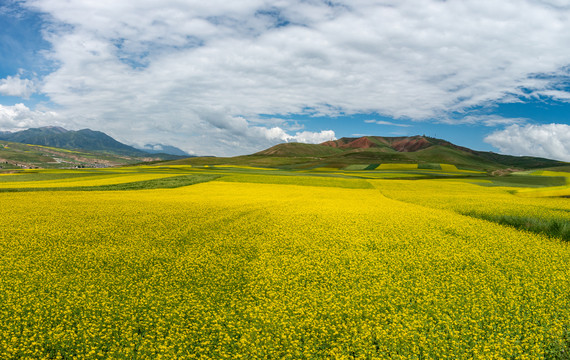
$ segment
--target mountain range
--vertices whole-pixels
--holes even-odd
[[[232,164],[262,166],[295,169],[305,169],[324,167],[344,169],[354,165],[369,165],[387,163],[413,163],[425,168],[436,168],[441,164],[451,164],[463,169],[490,171],[509,169],[531,169],[557,167],[570,164],[559,161],[536,157],[503,155],[491,152],[478,151],[456,145],[448,141],[422,135],[399,137],[365,136],[361,137],[346,137],[317,144],[293,143],[282,143],[253,154],[228,158],[214,157],[192,157],[176,147],[159,144],[148,144],[141,150],[120,142],[102,132],[88,129],[73,131],[58,127],[33,128],[17,132],[0,132],[0,140],[16,143],[31,144],[42,147],[37,149],[39,155],[44,156],[51,150],[46,147],[86,152],[90,154],[82,157],[83,164],[89,166],[91,160],[84,160],[112,156],[115,164],[163,160],[173,160],[177,164],[209,165],[214,164]],[[3,158],[8,159],[7,147],[3,147]],[[25,152],[23,150],[14,156],[21,159]],[[59,152],[57,156],[62,157],[65,153]]]
[[[148,145],[144,148],[140,149],[121,143],[103,132],[86,129],[75,131],[53,126],[48,126],[39,128],[31,128],[26,130],[15,132],[0,132],[0,140],[28,144],[39,145],[72,150],[95,151],[109,153],[116,155],[139,157],[147,157],[151,154],[160,159],[172,159],[191,156],[176,147],[157,144],[153,145]]]

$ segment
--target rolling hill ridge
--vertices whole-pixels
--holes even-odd
[[[84,129],[76,131],[69,130],[59,127],[47,126],[49,127],[33,128],[16,132],[5,132],[0,134],[0,140],[28,144],[39,145],[59,148],[73,150],[82,150],[107,152],[119,155],[134,156],[144,156],[149,154],[145,152],[119,142],[111,137],[102,132],[88,129]]]
[[[63,149],[106,153],[120,156],[139,157],[145,158],[151,156],[158,159],[174,159],[189,156],[176,147],[162,146],[159,148],[167,150],[158,151],[138,149],[120,142],[108,135],[102,132],[89,129],[85,129],[74,131],[55,126],[46,126],[48,127],[32,128],[23,131],[11,132],[0,132],[0,140],[18,143],[51,147]],[[178,151],[176,154],[166,153],[169,149],[171,152]]]
[[[535,157],[502,155],[491,152],[477,151],[457,145],[445,140],[419,135],[406,137],[383,137],[379,136],[345,137],[319,144],[287,143],[279,144],[251,155],[241,156],[230,158],[198,158],[181,160],[176,163],[201,164],[238,164],[298,169],[322,167],[337,168],[341,169],[352,165],[379,164],[387,163],[412,164],[427,168],[433,167],[437,168],[441,164],[450,164],[466,170],[493,171],[512,168],[521,169],[532,169],[561,166],[569,164],[559,161]]]
[[[46,168],[97,167],[120,166],[144,162],[179,159],[188,157],[189,155],[174,147],[153,145],[152,147],[173,152],[178,151],[185,155],[177,155],[169,154],[158,151],[147,152],[124,144],[101,132],[88,129],[72,131],[59,127],[49,126],[51,127],[33,128],[16,132],[0,132],[0,169],[4,170]]]
[[[82,167],[94,168],[107,167],[139,163],[145,160],[156,160],[149,157],[145,158],[125,156],[86,150],[78,151],[40,145],[26,144],[0,140],[0,172],[20,169],[53,168],[84,168]]]

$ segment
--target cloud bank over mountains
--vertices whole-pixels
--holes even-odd
[[[37,127],[55,125],[65,125],[59,121],[57,112],[49,111],[32,110],[23,104],[20,103],[13,106],[6,106],[0,105],[0,131],[5,131],[24,130],[33,127]]]
[[[228,155],[248,153],[282,141],[321,142],[336,136],[331,129],[310,131],[287,119],[287,115],[334,116],[341,114],[375,113],[390,117],[424,121],[447,117],[451,113],[463,113],[474,107],[544,98],[570,101],[570,94],[565,86],[570,73],[570,7],[561,2],[541,0],[383,1],[359,0],[344,1],[296,0],[193,1],[161,0],[84,1],[24,0],[21,5],[45,15],[44,37],[52,46],[45,59],[54,67],[36,85],[16,75],[0,80],[0,92],[25,97],[36,91],[47,96],[56,107],[57,117],[81,126],[102,129],[122,141],[171,143],[189,152]],[[513,119],[486,118],[487,123],[496,126],[513,124]],[[275,115],[270,122],[265,115]]]
[[[500,149],[502,152],[517,155],[524,155],[531,154],[541,157],[559,159],[565,161],[570,162],[570,126],[565,124],[547,124],[543,125],[528,125],[522,126],[516,125],[512,125],[501,131],[495,132],[485,138],[485,141]]]

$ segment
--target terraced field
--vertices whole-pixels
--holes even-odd
[[[536,224],[554,221],[564,226],[570,222],[569,198],[534,198],[518,196],[526,189],[545,189],[541,174],[521,175],[516,186],[502,186],[505,179],[463,173],[453,168],[291,171],[233,166],[200,167],[179,166],[73,171],[40,171],[0,176],[0,188],[15,190],[0,193],[0,351],[0,358],[13,359],[211,359],[236,358],[443,359],[502,358],[525,359],[563,359],[570,350],[570,249],[564,234],[506,224],[490,215],[536,220]]]

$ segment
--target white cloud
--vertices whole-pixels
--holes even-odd
[[[33,81],[28,79],[21,79],[19,75],[13,76],[8,76],[4,79],[0,79],[0,95],[15,96],[21,97],[26,99],[35,92],[35,85]]]
[[[516,125],[512,125],[503,130],[494,132],[485,138],[485,141],[499,149],[503,153],[517,155],[522,155],[542,157],[561,160],[570,162],[570,126],[566,124],[556,124],[537,125],[528,125],[522,126]]]
[[[60,66],[43,79],[41,90],[58,108],[58,112],[82,126],[104,130],[120,138],[173,144],[187,151],[203,148],[214,154],[225,155],[260,149],[266,142],[250,138],[259,124],[270,135],[274,124],[258,123],[259,114],[302,114],[331,115],[375,112],[387,116],[417,120],[443,117],[451,112],[527,96],[545,95],[564,100],[569,94],[558,87],[556,81],[570,61],[570,9],[557,0],[472,0],[454,1],[420,0],[398,1],[343,0],[335,1],[270,0],[212,1],[147,0],[97,1],[24,0],[27,6],[50,15],[51,25],[46,23],[46,38],[53,44],[48,58]]]
[[[120,141],[140,147],[156,139],[160,139],[161,143],[174,144],[191,154],[200,155],[213,155],[224,156],[244,154],[250,154],[282,142],[293,142],[318,143],[337,138],[333,130],[324,130],[319,132],[301,131],[291,134],[291,127],[273,126],[269,127],[251,123],[242,117],[234,117],[227,115],[223,110],[199,109],[195,112],[189,112],[184,115],[191,121],[179,122],[161,122],[153,124],[140,122],[128,132],[126,128],[127,124],[122,122],[114,125],[108,133]],[[128,137],[120,136],[124,133],[135,134],[136,142],[130,141]]]
[[[538,92],[538,95],[546,96],[553,99],[563,101],[570,102],[570,92],[557,90],[544,90],[546,91],[542,91]]]
[[[456,119],[444,118],[440,120],[440,122],[450,124],[467,124],[482,125],[490,127],[495,127],[501,125],[506,126],[504,125],[522,124],[526,123],[530,119],[524,118],[508,118],[497,115],[470,115],[462,118]]]
[[[43,126],[56,125],[60,126],[63,125],[58,117],[57,113],[50,111],[31,110],[23,104],[19,103],[12,106],[6,106],[0,105],[0,131],[13,131],[24,130],[33,127],[39,127]]]
[[[290,137],[286,140],[304,143],[320,143],[332,140],[336,140],[336,136],[334,131],[330,130],[324,130],[320,132],[310,132],[308,131],[298,132],[294,135]]]
[[[379,120],[375,120],[369,119],[371,120],[366,120],[363,122],[368,123],[372,123],[380,125],[384,125],[402,127],[409,127],[412,125],[406,124],[394,123],[392,122]]]

